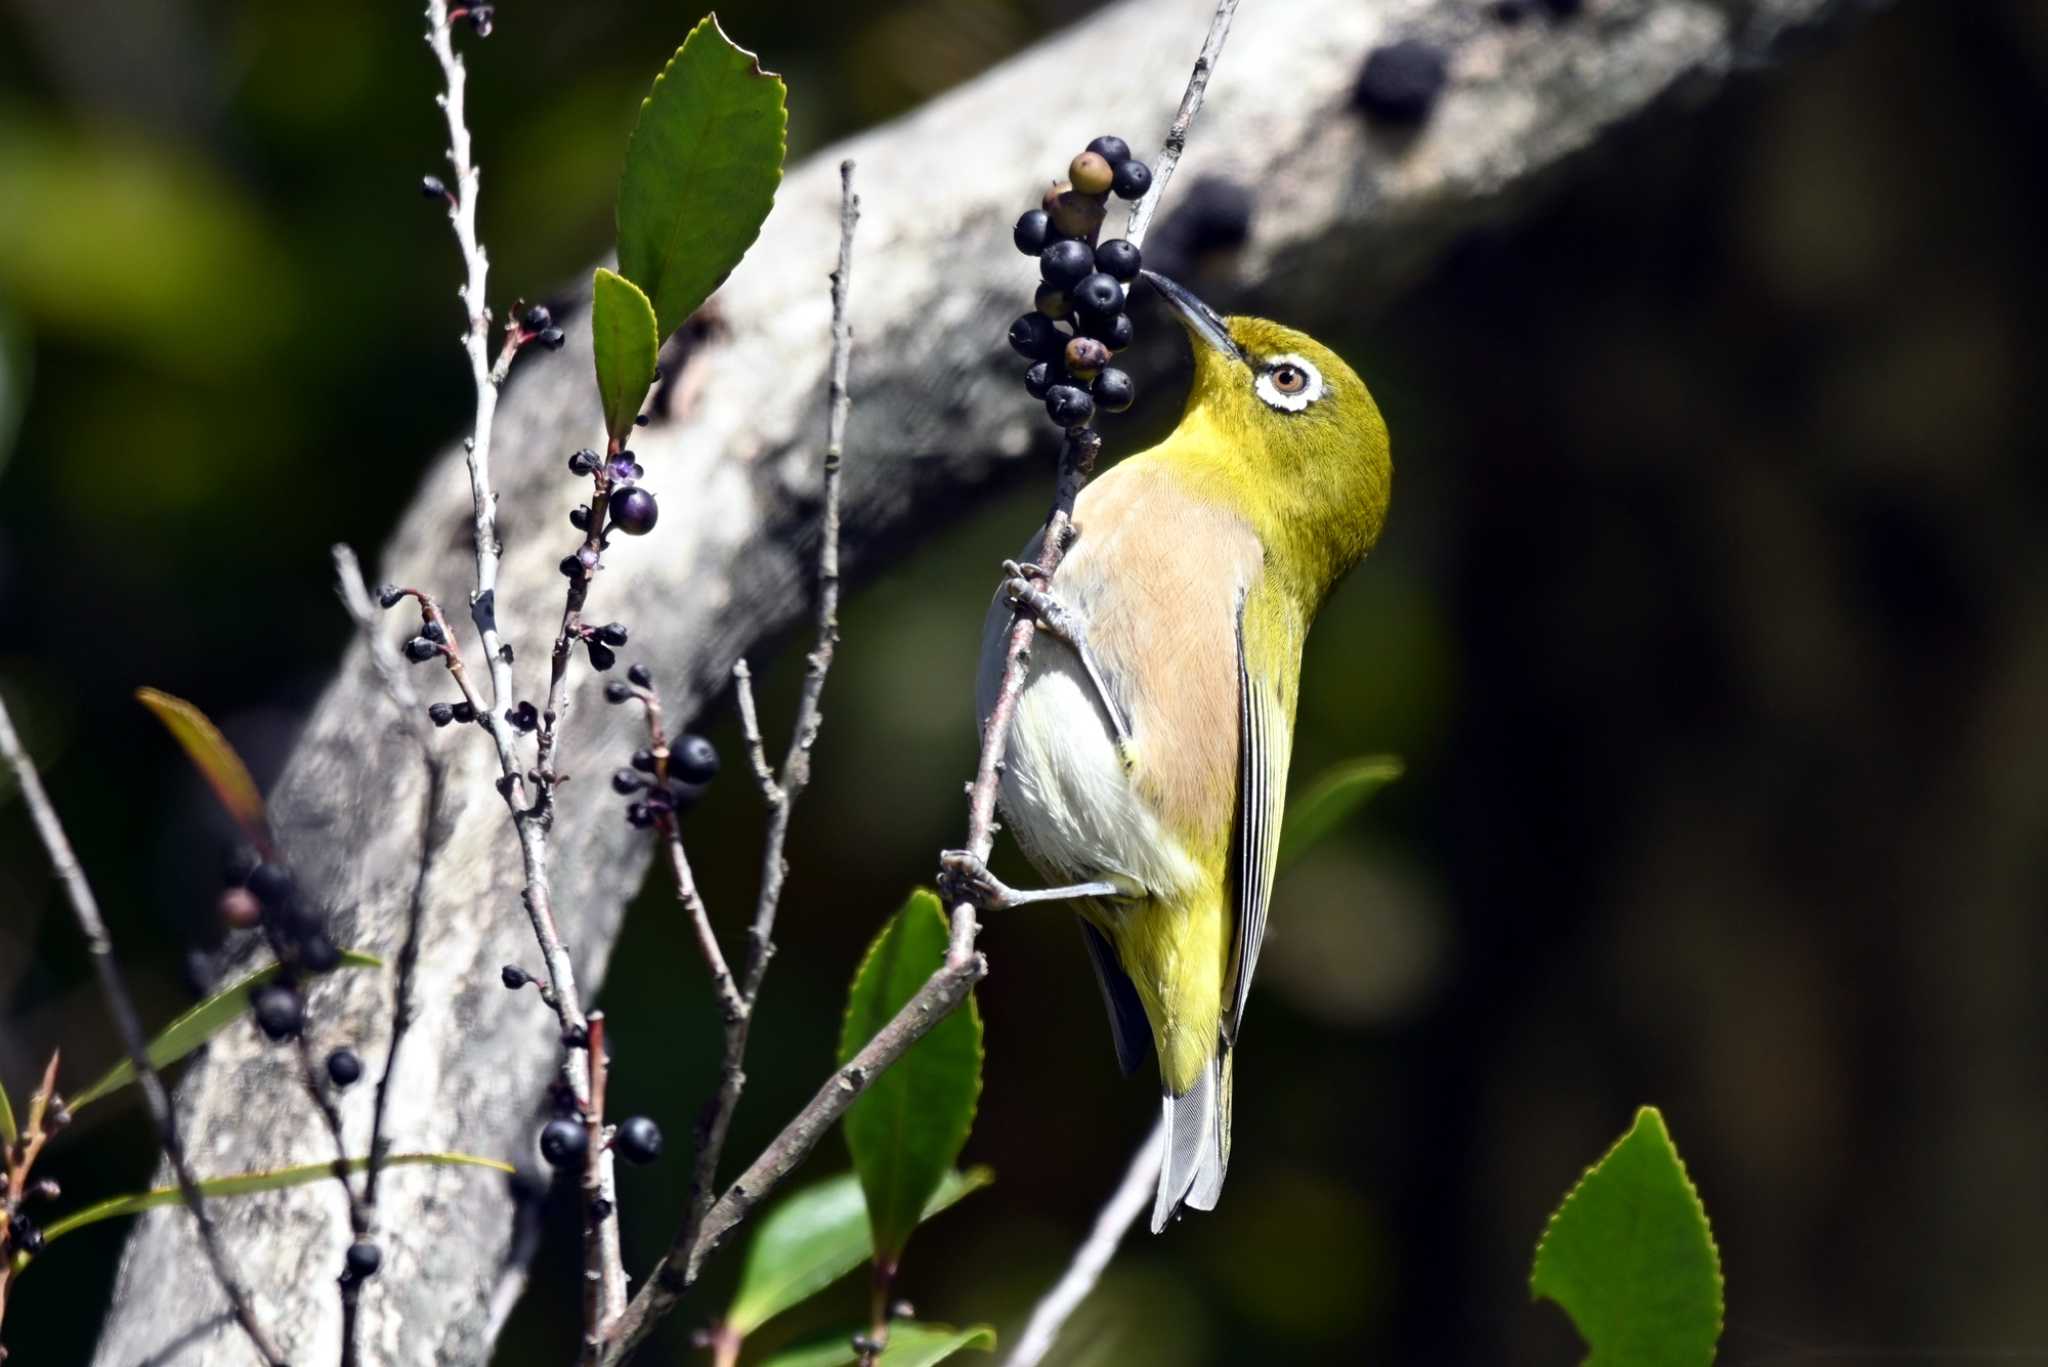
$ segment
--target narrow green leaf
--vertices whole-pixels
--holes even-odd
[[[191,1007],[163,1029],[147,1046],[146,1056],[159,1070],[191,1053],[248,1011],[248,991],[276,976],[279,965],[273,964],[250,974]],[[135,1071],[131,1061],[124,1057],[92,1084],[67,1100],[74,1113],[96,1100],[135,1081]],[[382,960],[350,949],[341,953],[341,967],[382,967]]]
[[[1553,1215],[1537,1249],[1530,1281],[1532,1297],[1552,1300],[1563,1308],[1590,1349],[1583,1367],[1706,1367],[1713,1362],[1723,1317],[1723,1284],[1718,1253],[1701,1203],[1656,1108],[1643,1107],[1630,1131],[1584,1176]]]
[[[982,1025],[972,996],[963,1008],[942,1019],[892,1067],[875,1078],[844,1116],[845,1138],[865,1195],[876,1259],[893,1267],[931,1196],[958,1156],[971,1126],[981,1085]],[[865,1046],[941,965],[947,949],[948,925],[936,894],[919,889],[875,938],[853,982],[838,1053],[842,1066]]]
[[[709,14],[695,28],[655,82],[628,143],[617,205],[619,270],[653,301],[659,338],[667,337],[723,282],[758,235],[780,181],[786,145],[785,87],[780,77],[762,70],[755,55],[732,44]]]
[[[18,1138],[18,1128],[9,1097],[3,1084],[0,1084],[0,1144],[12,1146]]]
[[[98,1222],[138,1214],[149,1209],[179,1204],[183,1198],[177,1186],[167,1186],[100,1201],[43,1226],[45,1247],[69,1232]],[[206,1197],[231,1197],[287,1188],[333,1179],[334,1162],[325,1161],[284,1168],[201,1180],[197,1186]],[[515,1170],[511,1164],[480,1156],[451,1152],[420,1152],[389,1155],[384,1161],[384,1168],[418,1165],[479,1167],[512,1175]],[[348,1159],[350,1173],[360,1173],[368,1166],[366,1157]],[[17,1269],[26,1259],[16,1258]]]
[[[981,1325],[960,1329],[945,1325],[900,1320],[890,1326],[887,1346],[876,1360],[879,1367],[930,1367],[966,1349],[992,1353],[998,1342],[993,1326]],[[845,1367],[859,1360],[851,1345],[852,1337],[856,1331],[849,1330],[834,1337],[785,1351],[766,1360],[761,1367]]]
[[[849,1172],[807,1187],[780,1201],[755,1230],[725,1324],[743,1336],[751,1335],[773,1317],[802,1302],[869,1259],[873,1247],[864,1199],[857,1176]],[[994,1180],[990,1168],[978,1166],[965,1171],[949,1170],[923,1210],[926,1220]]]
[[[1372,756],[1345,761],[1323,772],[1300,797],[1289,803],[1284,816],[1276,868],[1283,871],[1327,835],[1379,789],[1403,773],[1402,761],[1392,756]]]
[[[655,312],[646,295],[627,278],[600,267],[595,272],[592,320],[597,381],[609,436],[622,445],[630,433],[647,392],[654,380],[659,342]]]
[[[139,688],[134,696],[158,717],[187,754],[231,816],[253,843],[268,848],[268,834],[263,798],[242,760],[211,720],[193,703],[151,688]]]

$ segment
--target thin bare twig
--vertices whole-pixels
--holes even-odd
[[[441,805],[446,783],[446,765],[435,746],[408,675],[386,651],[379,649],[377,611],[352,548],[345,544],[332,546],[338,593],[364,641],[400,721],[419,749],[427,778],[419,856],[407,910],[406,927],[396,966],[392,1031],[374,1097],[370,1142],[360,1208],[351,1204],[352,1223],[357,1239],[367,1238],[375,1232],[380,1177],[389,1146],[385,1131],[392,1085],[402,1044],[417,1015],[413,986],[422,935],[426,890],[434,856],[446,838],[446,818]],[[340,1285],[343,1304],[343,1367],[353,1367],[358,1360],[361,1279],[346,1276]]]
[[[1099,1214],[1088,1240],[1078,1249],[1065,1274],[1036,1305],[1007,1362],[1007,1367],[1034,1367],[1046,1357],[1065,1322],[1089,1294],[1112,1259],[1128,1229],[1152,1203],[1165,1148],[1166,1128],[1163,1120],[1156,1125],[1139,1150],[1115,1192]]]
[[[750,764],[770,810],[757,905],[749,931],[745,978],[735,989],[689,873],[688,861],[673,821],[664,822],[678,889],[702,941],[726,1022],[719,1086],[700,1116],[689,1206],[669,1249],[622,1318],[603,1361],[623,1362],[694,1281],[704,1254],[807,1154],[817,1138],[873,1074],[864,1072],[848,1091],[843,1069],[726,1194],[715,1200],[718,1164],[745,1081],[744,1062],[752,1015],[774,948],[772,934],[787,871],[785,850],[791,811],[810,779],[810,757],[822,722],[820,701],[838,640],[840,497],[845,432],[850,410],[851,327],[847,307],[859,197],[853,192],[854,162],[842,161],[840,230],[836,268],[832,274],[832,340],[820,539],[815,644],[809,656],[789,746],[779,775],[769,768],[748,666],[742,659],[733,672]],[[884,1069],[944,1012],[930,1018],[872,1070]],[[838,1110],[820,1122],[813,1113],[821,1100],[838,1103]],[[779,1148],[786,1160],[762,1167]],[[946,1011],[964,1000],[968,979]]]
[[[1219,0],[1181,102],[1168,131],[1160,155],[1152,166],[1153,178],[1150,188],[1132,209],[1128,217],[1125,238],[1134,246],[1140,246],[1185,148],[1192,125],[1203,104],[1207,87],[1240,0]]]
[[[541,803],[530,806],[512,729],[501,713],[513,700],[511,660],[498,631],[496,593],[500,553],[489,462],[498,392],[524,334],[511,327],[494,366],[489,361],[490,318],[485,295],[488,259],[475,231],[478,179],[464,113],[465,68],[453,49],[446,0],[427,0],[428,44],[441,68],[446,88],[438,98],[450,132],[449,159],[455,174],[451,219],[466,269],[461,294],[469,323],[463,338],[476,392],[474,427],[465,445],[473,505],[475,582],[471,596],[471,616],[484,646],[492,685],[491,707],[476,710],[497,746],[501,770],[500,789],[519,839],[523,882],[522,898],[542,954],[553,1006],[566,1039],[588,1036],[571,960],[561,940],[548,877],[548,812]],[[615,1219],[603,1224],[605,1305],[623,1305],[626,1284]],[[564,1052],[563,1073],[581,1103],[588,1104],[591,1081],[588,1054],[572,1047]],[[607,1199],[615,1201],[611,1155],[599,1158]]]
[[[236,1319],[260,1357],[274,1367],[282,1367],[285,1361],[255,1316],[247,1294],[229,1260],[189,1164],[162,1079],[147,1056],[147,1040],[114,960],[111,941],[87,880],[31,760],[18,738],[4,702],[0,702],[0,757],[13,769],[24,801],[85,938],[101,988],[139,1082],[184,1202],[194,1217],[202,1247]]]

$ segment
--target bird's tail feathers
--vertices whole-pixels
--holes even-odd
[[[1177,1097],[1168,1092],[1162,1100],[1166,1132],[1164,1154],[1150,1228],[1155,1233],[1162,1231],[1183,1205],[1205,1211],[1213,1209],[1222,1189],[1230,1148],[1230,1113],[1233,1070],[1228,1043],[1220,1041],[1216,1053],[1188,1093]]]

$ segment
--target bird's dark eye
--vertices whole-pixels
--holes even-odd
[[[1298,366],[1283,363],[1272,371],[1272,381],[1275,388],[1283,395],[1295,395],[1300,393],[1307,387],[1307,376]]]

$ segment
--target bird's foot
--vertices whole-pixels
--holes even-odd
[[[1127,899],[1144,897],[1144,889],[1126,881],[1109,879],[1028,891],[1013,889],[994,876],[987,867],[985,860],[966,850],[947,850],[940,855],[939,889],[948,902],[969,902],[981,911],[1000,911],[1035,904],[1092,898],[1107,899]]]
[[[1056,595],[1032,583],[1032,570],[1042,579],[1045,573],[1036,566],[1020,566],[1006,561],[1005,570],[1011,573],[1003,589],[1015,609],[1033,620],[1040,629],[1074,650],[1108,719],[1122,764],[1127,773],[1134,765],[1131,729],[1121,707],[1110,689],[1088,642],[1084,618]]]

